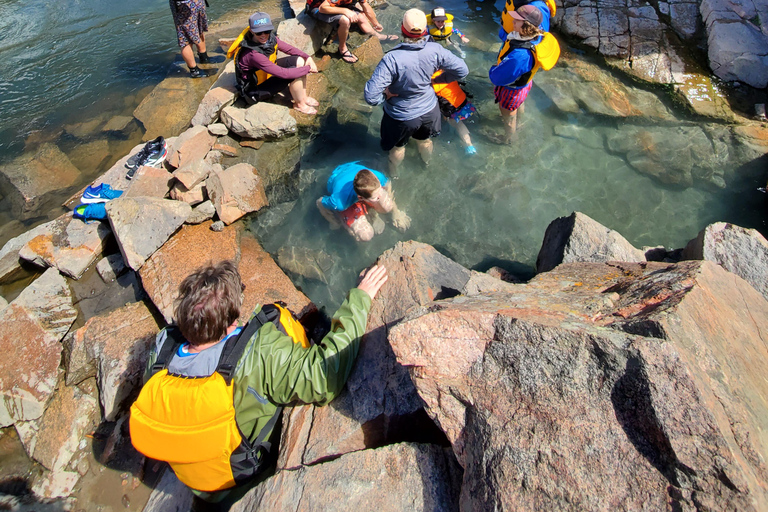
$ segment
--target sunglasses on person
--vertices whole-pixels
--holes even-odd
[[[270,31],[263,31],[261,32],[255,32],[254,35],[256,36],[260,36],[264,35],[269,34],[272,32]]]

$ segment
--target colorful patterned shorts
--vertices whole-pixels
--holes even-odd
[[[527,97],[532,86],[532,82],[530,82],[525,86],[518,89],[513,89],[503,86],[496,86],[494,90],[496,102],[504,109],[512,111],[516,111],[523,103]]]
[[[456,122],[459,122],[467,119],[473,115],[476,111],[475,106],[471,103],[467,101],[465,105],[459,110],[450,116],[450,119]]]
[[[352,226],[353,223],[358,219],[365,216],[367,213],[367,207],[362,201],[358,201],[351,206],[345,210],[339,213],[341,218],[347,226]]]
[[[169,0],[170,6],[177,32],[178,43],[181,48],[193,44],[197,44],[201,42],[201,35],[208,30],[208,23],[205,5],[205,0]]]

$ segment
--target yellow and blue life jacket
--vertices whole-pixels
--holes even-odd
[[[278,304],[264,305],[261,310],[238,335],[226,340],[215,372],[211,376],[198,378],[168,373],[168,365],[180,346],[186,342],[177,327],[168,327],[166,340],[152,368],[152,376],[143,387],[131,410],[129,423],[131,440],[137,450],[148,457],[168,462],[180,480],[189,487],[200,491],[213,492],[230,488],[253,478],[263,470],[263,460],[272,447],[267,437],[273,430],[283,408],[279,407],[252,444],[242,433],[235,419],[233,379],[238,362],[250,340],[264,324],[271,323],[305,348],[309,347],[309,341],[303,327],[288,310]]]
[[[560,55],[560,47],[556,38],[551,33],[545,32],[539,44],[534,44],[530,41],[506,40],[500,50],[497,59],[497,65],[501,63],[507,55],[517,48],[523,48],[531,52],[534,60],[534,65],[530,71],[520,76],[516,81],[511,84],[507,84],[507,87],[520,87],[528,84],[539,69],[550,70],[556,63]]]
[[[529,0],[506,0],[505,6],[502,11],[501,18],[503,28],[508,33],[513,32],[513,24],[512,19],[509,13],[514,11],[519,8],[532,2]],[[554,0],[544,0],[550,12],[550,20],[555,17],[556,11],[556,4]]]

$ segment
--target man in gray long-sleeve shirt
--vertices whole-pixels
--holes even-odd
[[[389,172],[394,176],[405,155],[405,144],[412,137],[416,140],[421,157],[427,164],[431,156],[433,147],[430,138],[439,134],[441,129],[441,118],[436,95],[432,86],[433,74],[438,70],[444,71],[440,76],[434,79],[434,83],[449,83],[462,78],[469,74],[465,62],[438,44],[428,40],[426,15],[418,9],[411,9],[404,14],[402,28],[405,41],[386,54],[365,86],[364,97],[367,103],[373,105],[384,103],[384,115],[381,125],[381,148],[389,153]]]

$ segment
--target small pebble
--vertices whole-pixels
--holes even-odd
[[[212,231],[219,232],[223,231],[225,227],[225,225],[223,221],[217,221],[213,223],[212,224],[210,228]]]
[[[121,500],[124,507],[126,508],[130,508],[130,500],[127,495],[123,495]]]

